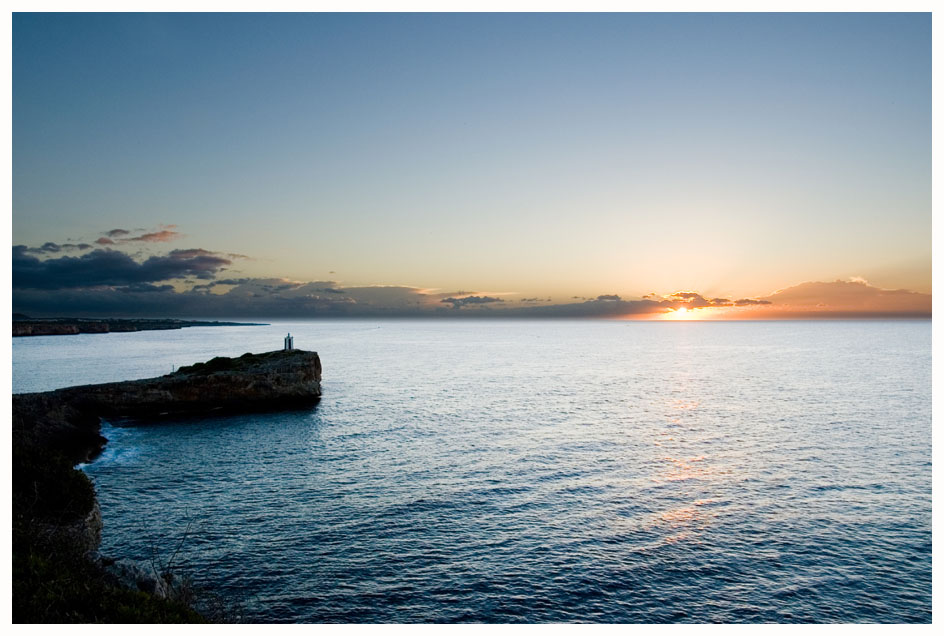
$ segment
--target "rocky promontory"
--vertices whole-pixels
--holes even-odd
[[[261,326],[263,323],[245,323],[172,319],[98,318],[56,318],[36,319],[20,314],[14,314],[12,324],[12,337],[87,334],[101,334],[119,332],[132,332],[158,330],[171,330],[192,327],[248,326]]]
[[[245,355],[237,358],[215,358],[207,362],[179,368],[176,372],[162,377],[142,380],[72,387],[53,392],[83,410],[90,410],[101,416],[118,416],[152,418],[170,415],[190,415],[217,412],[236,412],[296,408],[311,405],[320,398],[321,364],[317,353],[297,350]]]
[[[290,350],[228,358],[220,357],[185,367],[165,376],[141,380],[71,387],[47,392],[14,395],[12,413],[14,550],[13,605],[15,622],[181,622],[201,619],[190,608],[137,591],[123,591],[90,555],[97,549],[101,531],[101,519],[92,484],[74,465],[95,456],[107,441],[100,434],[101,417],[155,418],[303,408],[314,405],[321,397],[321,364],[317,352]]]
[[[248,353],[236,358],[217,357],[207,362],[183,367],[168,375],[150,379],[78,386],[40,393],[17,394],[13,396],[13,432],[15,441],[54,448],[81,462],[99,449],[99,417],[158,418],[168,416],[301,408],[315,404],[320,397],[321,364],[318,353],[296,350],[255,354]]]

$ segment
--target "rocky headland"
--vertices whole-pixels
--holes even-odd
[[[152,330],[171,330],[192,327],[231,326],[259,326],[264,323],[246,323],[168,319],[66,318],[35,319],[21,314],[14,314],[12,324],[12,336],[17,337],[53,335],[73,335],[83,333],[97,334],[102,333],[147,331]]]
[[[188,622],[202,619],[187,605],[145,589],[130,589],[107,570],[96,554],[103,526],[91,481],[73,466],[97,456],[106,441],[100,434],[101,417],[121,417],[155,419],[173,416],[200,415],[302,408],[313,406],[321,397],[321,365],[318,353],[295,350],[219,358],[178,369],[173,374],[142,380],[71,387],[48,392],[14,395],[12,412],[14,552],[13,621],[17,622]]]

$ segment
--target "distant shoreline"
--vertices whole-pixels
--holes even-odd
[[[37,319],[14,315],[12,323],[12,337],[19,337],[58,335],[75,335],[83,333],[101,334],[106,333],[180,329],[188,327],[251,326],[264,326],[270,323],[250,323],[169,319],[130,319],[64,318]]]

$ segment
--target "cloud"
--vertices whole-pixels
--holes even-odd
[[[206,257],[208,256],[218,258],[222,258],[221,254],[200,248],[191,248],[189,249],[177,249],[170,252],[169,255],[172,255],[176,258],[191,258]]]
[[[690,291],[679,291],[662,297],[666,300],[677,303],[677,306],[685,306],[688,308],[697,308],[715,306],[730,306],[731,300],[720,298],[708,299],[696,292]]]
[[[134,230],[134,232],[145,232],[136,236],[130,236],[132,231],[120,228],[117,228],[104,232],[102,237],[98,238],[95,242],[100,245],[112,245],[120,243],[153,243],[168,242],[183,238],[184,235],[175,231],[176,225],[160,225],[156,230],[148,231],[141,229]]]
[[[370,314],[350,310],[356,307],[351,300],[337,297],[288,297],[277,294],[267,294],[256,297],[249,295],[217,294],[189,291],[176,291],[169,285],[141,285],[118,288],[67,289],[55,290],[29,289],[14,290],[14,307],[30,307],[34,316],[142,317],[241,318],[271,319],[276,318],[304,318],[362,316]]]
[[[114,299],[118,293],[100,289],[83,296],[72,289],[61,293],[60,315],[68,305],[74,313],[85,307],[88,315],[107,313],[111,315],[170,315],[198,317],[239,318],[397,317],[474,316],[554,318],[583,317],[617,317],[667,311],[667,301],[625,301],[599,300],[559,305],[509,304],[502,298],[481,294],[460,297],[441,295],[422,288],[403,286],[342,287],[331,281],[302,282],[276,278],[221,279],[194,286],[190,291],[159,294],[123,294],[127,301]],[[53,303],[42,301],[40,291],[17,293],[16,309],[25,313],[48,313]],[[223,293],[212,293],[211,290],[222,285],[232,287]],[[96,306],[103,308],[96,311],[88,308]]]
[[[182,233],[170,230],[161,230],[159,231],[146,233],[139,236],[129,238],[121,239],[120,242],[148,242],[152,243],[157,242],[168,242],[176,240],[183,237]]]
[[[770,304],[771,301],[745,298],[734,301],[724,298],[707,298],[696,292],[690,291],[679,291],[661,297],[670,303],[670,307],[674,309],[682,307],[689,309],[716,307],[728,307]],[[654,299],[659,297],[653,293],[642,297]]]
[[[135,261],[130,255],[107,249],[98,249],[78,257],[66,256],[42,260],[30,255],[26,246],[13,246],[12,273],[13,288],[54,289],[129,285],[164,281],[192,276],[198,279],[212,279],[232,261],[205,250],[175,250],[163,256],[153,256],[142,262]]]
[[[150,283],[136,283],[119,288],[118,288],[122,293],[157,292],[171,292],[175,289],[173,286],[168,284],[160,285],[154,285]]]
[[[234,258],[244,256],[196,248],[173,249],[162,254],[130,254],[107,246],[130,241],[162,242],[144,237],[178,235],[170,226],[161,226],[157,231],[112,229],[96,241],[103,248],[80,242],[47,242],[36,248],[18,244],[12,248],[13,308],[18,312],[36,315],[268,318],[470,316],[553,318],[624,318],[663,314],[680,309],[714,308],[704,314],[727,318],[830,317],[888,317],[931,316],[931,296],[910,291],[880,289],[859,278],[842,281],[801,283],[761,298],[710,298],[689,289],[660,296],[652,292],[638,300],[627,300],[616,294],[603,294],[591,299],[575,296],[580,302],[553,303],[551,298],[525,297],[511,303],[502,298],[512,292],[458,291],[445,294],[432,289],[401,285],[345,287],[334,281],[301,281],[282,278],[259,278],[226,276]]]
[[[670,301],[638,300],[609,300],[604,298],[611,295],[603,295],[604,299],[595,298],[584,302],[534,306],[522,306],[494,313],[506,316],[513,317],[554,318],[613,318],[628,317],[667,312],[670,307]]]
[[[696,292],[686,291],[679,291],[667,295],[666,298],[683,302],[691,302],[696,299],[702,299],[703,297]]]
[[[468,296],[460,298],[453,297],[442,299],[440,303],[451,303],[454,309],[458,309],[470,305],[484,305],[492,303],[504,303],[504,299],[487,296]]]
[[[810,317],[814,314],[824,317],[834,316],[839,317],[931,317],[931,295],[900,289],[893,290],[880,288],[869,284],[863,278],[845,281],[839,280],[831,282],[806,282],[779,290],[760,299],[768,304],[768,314],[778,317]]]
[[[329,287],[340,290],[349,297],[363,309],[372,311],[378,308],[388,308],[394,311],[401,311],[408,308],[413,311],[420,306],[425,306],[434,302],[435,298],[428,296],[422,289],[408,286],[366,286],[338,288],[336,284],[326,285],[322,283],[312,283],[312,288],[323,287]]]
[[[156,280],[130,281],[127,275],[122,286],[14,287],[13,310],[32,315],[138,316],[277,319],[281,318],[403,317],[442,316],[545,318],[622,318],[656,316],[682,306],[715,307],[725,318],[828,317],[858,317],[930,315],[930,296],[902,290],[884,290],[856,283],[805,283],[759,299],[708,299],[694,291],[634,300],[590,300],[583,302],[558,304],[508,303],[497,297],[480,294],[462,298],[437,294],[418,287],[388,286],[343,287],[332,281],[296,281],[278,278],[223,278],[206,280],[185,292]],[[176,259],[214,257],[194,250],[179,250]],[[858,298],[857,304],[837,301],[837,289]],[[185,274],[186,279],[205,280],[194,274]],[[474,307],[491,308],[475,312]],[[14,268],[19,278],[21,267]],[[868,304],[861,295],[872,299]],[[142,269],[146,262],[136,264]]]
[[[46,242],[40,247],[31,247],[21,246],[26,253],[37,254],[58,253],[62,251],[78,251],[90,249],[94,246],[86,243],[81,243],[75,244],[71,243],[59,244],[52,242]]]

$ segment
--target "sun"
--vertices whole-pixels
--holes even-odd
[[[670,320],[690,320],[695,319],[695,311],[686,307],[680,307],[665,314],[663,319]]]

